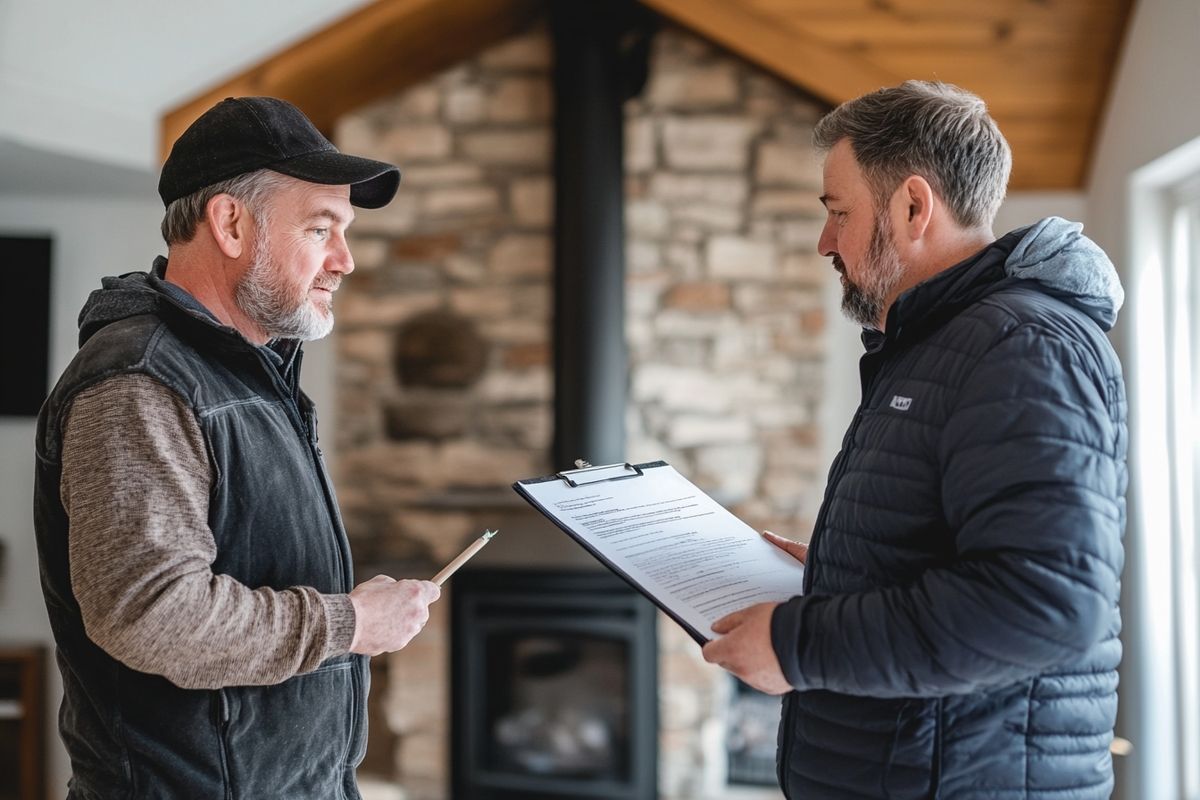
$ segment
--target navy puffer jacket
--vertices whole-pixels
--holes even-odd
[[[861,367],[863,397],[832,470],[809,550],[805,594],[779,606],[772,619],[772,641],[784,672],[795,691],[786,696],[780,730],[779,773],[788,798],[938,798],[1091,800],[1110,796],[1113,780],[1109,747],[1115,718],[1120,619],[1118,608],[1126,486],[1126,405],[1120,367],[1106,336],[1124,297],[1111,263],[1075,224],[1051,218],[1003,237],[978,254],[903,294],[889,312],[885,334],[867,332]]]

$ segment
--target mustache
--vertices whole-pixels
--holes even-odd
[[[334,276],[320,277],[314,280],[311,288],[316,289],[324,289],[334,293],[340,287],[341,277],[335,274]]]
[[[836,270],[840,272],[845,272],[845,266],[843,261],[837,253],[832,258],[832,262]]]

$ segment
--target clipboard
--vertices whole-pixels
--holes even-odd
[[[601,524],[618,534],[638,526],[651,527],[661,524],[678,528],[680,518],[686,528],[688,518],[669,503],[695,500],[694,506],[707,512],[696,516],[712,516],[704,522],[721,530],[729,529],[729,536],[700,540],[708,548],[718,548],[724,539],[734,542],[733,548],[747,548],[752,555],[750,571],[737,575],[738,566],[725,565],[727,571],[713,570],[705,579],[719,585],[717,591],[725,591],[722,582],[731,581],[744,585],[736,591],[717,596],[719,602],[735,604],[708,620],[709,624],[726,613],[767,599],[782,600],[801,592],[803,566],[773,546],[676,472],[665,460],[637,464],[627,463],[596,466],[587,465],[552,475],[515,481],[512,488],[605,566],[649,600],[685,630],[701,646],[713,638],[697,609],[681,601],[679,593],[665,590],[663,583],[608,541],[598,541],[607,535],[617,542],[617,536],[581,530],[579,519],[566,519],[573,513],[561,510],[578,499],[582,503],[611,501],[619,506],[614,493],[637,494],[639,480],[666,479],[672,492],[691,491],[691,497],[663,500],[665,514],[655,518],[656,511],[643,511],[652,504],[617,510],[613,514],[626,514],[610,526],[606,518]],[[654,541],[655,530],[638,530],[637,535],[648,546],[672,547],[687,557],[691,541],[673,534]],[[762,590],[753,583],[765,575],[769,584],[788,583],[795,591],[776,591],[768,597],[758,597]],[[557,508],[548,506],[545,500],[551,496],[563,498]],[[620,526],[636,517],[648,518],[649,522]],[[735,606],[742,594],[752,598],[742,606]],[[614,497],[592,491],[598,489],[613,490]],[[591,519],[600,515],[598,511],[585,515]]]

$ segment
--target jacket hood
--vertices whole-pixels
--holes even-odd
[[[173,296],[164,279],[167,260],[161,256],[156,258],[150,272],[131,272],[119,276],[102,278],[101,288],[92,292],[79,313],[79,347],[106,326],[124,319],[140,315],[166,312],[190,318],[205,327],[229,334],[235,333],[232,329],[224,328],[210,317],[183,304]]]
[[[126,318],[155,312],[163,301],[162,295],[151,286],[149,273],[133,272],[119,276],[102,278],[101,288],[92,292],[80,312],[78,321],[79,329],[79,345],[81,346],[103,327]]]
[[[1112,328],[1124,300],[1124,292],[1114,265],[1100,247],[1082,233],[1083,224],[1052,216],[1013,234],[1021,236],[1004,263],[1005,274],[1011,278],[1036,281],[1052,294],[1073,305],[1093,319],[1106,331]]]

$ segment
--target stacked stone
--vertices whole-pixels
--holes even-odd
[[[627,330],[631,363],[630,459],[664,458],[753,526],[807,538],[819,493],[817,410],[823,387],[825,318],[823,292],[829,278],[829,264],[815,252],[825,213],[820,203],[820,170],[810,144],[812,127],[821,110],[787,86],[678,29],[666,29],[656,38],[648,91],[626,106],[627,236]],[[663,798],[726,798],[726,718],[732,686],[728,676],[703,662],[696,644],[666,618],[660,626],[660,791]],[[740,798],[778,797],[778,792],[742,790]]]
[[[550,342],[552,186],[550,44],[542,28],[494,48],[421,86],[344,118],[335,137],[342,149],[398,163],[405,172],[400,193],[386,210],[359,210],[351,240],[358,268],[337,298],[339,495],[358,562],[415,575],[444,563],[485,526],[496,525],[514,479],[547,472],[552,420]],[[823,285],[831,279],[827,263],[814,253],[822,219],[819,170],[808,143],[818,108],[784,84],[678,30],[667,28],[656,39],[647,91],[627,106],[627,332],[631,363],[628,456],[634,460],[667,459],[751,524],[806,537],[819,488],[816,413],[824,376]],[[387,725],[373,728],[369,763],[401,786],[405,800],[441,800],[449,795],[448,616],[443,602],[420,637],[389,661],[372,694],[372,714]],[[730,682],[726,673],[704,663],[694,642],[665,617],[660,624],[660,793],[665,800],[727,797],[724,734]]]
[[[334,138],[343,150],[399,164],[403,173],[401,190],[387,209],[358,211],[350,236],[357,269],[340,290],[336,301],[338,494],[358,564],[399,576],[432,574],[478,534],[521,503],[509,487],[513,480],[547,472],[552,422],[550,356],[552,146],[549,38],[541,30],[509,40],[417,87],[341,119]],[[429,624],[415,642],[390,657],[371,694],[372,736],[364,769],[397,783],[405,800],[442,800],[449,796],[449,605],[435,604]]]
[[[829,279],[829,264],[815,253],[823,218],[819,165],[811,146],[811,130],[821,110],[793,89],[679,30],[669,29],[657,36],[650,82],[642,98],[627,104],[628,334],[631,366],[630,457],[638,460],[664,457],[752,525],[807,537],[818,495],[817,410],[823,389],[825,313],[822,288]]]
[[[502,44],[420,86],[342,119],[335,136],[342,149],[399,164],[404,176],[394,203],[379,211],[360,210],[350,233],[358,270],[343,286],[336,303],[337,326],[339,429],[337,433],[340,499],[360,562],[428,566],[444,563],[489,522],[464,509],[481,493],[511,495],[511,481],[546,471],[552,421],[549,331],[551,292],[552,147],[548,41],[539,31]]]

